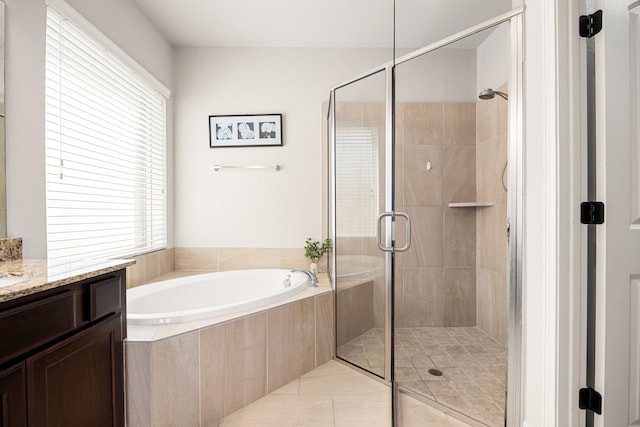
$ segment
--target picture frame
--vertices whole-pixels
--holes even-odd
[[[250,114],[248,115],[209,115],[210,148],[233,147],[283,146],[282,129],[282,114]]]

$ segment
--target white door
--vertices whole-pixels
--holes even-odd
[[[638,34],[634,34],[640,11],[640,3],[627,0],[596,1],[596,7],[603,10],[603,30],[595,36],[597,156],[597,198],[605,204],[605,223],[597,227],[597,282],[596,357],[595,389],[603,396],[602,414],[595,416],[595,426],[610,427],[640,425],[640,204],[639,156],[640,150],[640,136],[637,132],[639,119],[637,110],[640,75],[635,63],[640,60],[636,55],[640,43]]]

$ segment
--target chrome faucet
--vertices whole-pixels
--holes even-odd
[[[303,269],[294,269],[290,272],[293,273],[300,272],[305,274],[308,278],[310,285],[308,286],[312,287],[316,287],[318,286],[318,282],[317,278],[315,274],[307,270]]]

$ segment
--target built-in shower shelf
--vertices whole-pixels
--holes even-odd
[[[494,206],[494,203],[488,202],[456,202],[454,203],[450,203],[449,202],[448,207],[453,208],[458,208],[477,207],[489,207]]]

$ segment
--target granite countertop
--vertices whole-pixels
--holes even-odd
[[[85,260],[62,263],[58,261],[51,265],[47,260],[39,259],[26,259],[0,262],[0,303],[21,297],[72,283],[125,268],[136,263],[135,260]],[[9,279],[21,280],[18,282],[8,285]]]

